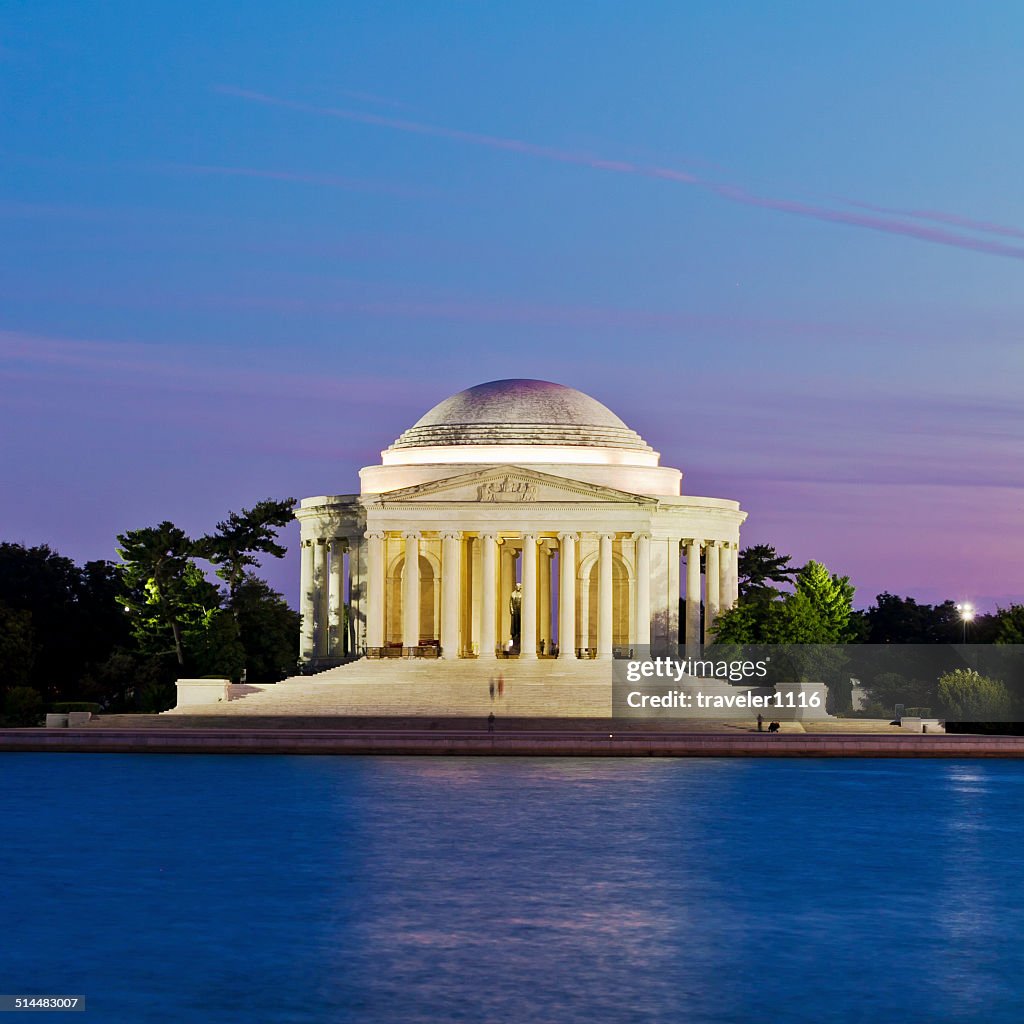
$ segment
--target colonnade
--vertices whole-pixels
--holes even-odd
[[[362,639],[358,614],[361,570],[360,559],[362,547],[358,540],[345,537],[305,539],[301,542],[300,592],[301,631],[300,656],[303,662],[336,661],[353,655],[359,651]]]
[[[650,647],[655,654],[678,654],[682,637],[688,656],[712,640],[715,619],[738,599],[737,542],[639,533],[560,531],[555,532],[370,530],[361,538],[304,539],[302,546],[302,660],[327,663],[358,654],[398,647],[415,652],[432,645],[445,659],[472,656],[488,661],[511,647],[509,601],[518,574],[521,584],[518,658],[533,659],[556,652],[561,660],[582,656],[609,659],[628,631],[628,647]],[[424,623],[420,559],[429,549],[440,589],[437,617]],[[596,576],[595,634],[591,636],[591,580]],[[391,590],[387,585],[389,564],[399,566]],[[590,550],[584,575],[579,551]],[[616,572],[629,584],[615,589]],[[557,557],[559,578],[554,582],[552,568]],[[629,608],[621,607],[627,592]]]

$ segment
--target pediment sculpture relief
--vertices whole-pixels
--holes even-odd
[[[492,481],[482,484],[478,487],[478,500],[482,502],[524,502],[536,500],[537,494],[537,485],[531,481],[514,480],[509,476],[499,481]]]

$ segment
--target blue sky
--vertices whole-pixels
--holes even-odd
[[[0,535],[83,557],[111,557],[115,533],[170,517],[194,533],[266,495],[338,493],[355,489],[357,470],[445,395],[494,377],[540,377],[575,385],[607,403],[685,473],[687,492],[738,498],[750,512],[744,542],[768,541],[802,561],[814,556],[853,578],[861,605],[885,588],[931,600],[968,597],[986,605],[1024,599],[1024,345],[1024,201],[1020,120],[1024,10],[1017,4],[443,4],[70,4],[8,3],[0,17],[0,432]],[[290,562],[272,571],[291,599],[298,576]]]

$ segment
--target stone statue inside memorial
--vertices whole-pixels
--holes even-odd
[[[522,592],[522,585],[517,583],[510,597],[511,635],[513,646],[518,647],[520,642],[521,634],[521,614]]]

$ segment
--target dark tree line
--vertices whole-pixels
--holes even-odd
[[[716,643],[727,645],[819,645],[819,650],[807,654],[783,653],[784,671],[805,671],[805,678],[819,678],[829,684],[829,711],[844,713],[850,710],[851,662],[841,645],[856,644],[891,646],[893,650],[873,656],[881,664],[900,667],[900,671],[879,671],[862,680],[869,694],[871,716],[891,715],[896,703],[925,707],[986,707],[1002,715],[1021,686],[1015,684],[1007,691],[1002,681],[964,672],[925,671],[920,657],[908,645],[939,645],[976,644],[1024,644],[1024,605],[1014,605],[974,617],[966,626],[953,600],[933,605],[887,593],[878,594],[875,603],[864,610],[853,609],[854,590],[847,577],[830,573],[822,564],[812,561],[799,568],[769,545],[758,545],[739,552],[739,599],[735,607],[719,617],[714,632]],[[870,665],[872,655],[858,652],[858,665]],[[803,665],[788,664],[786,657]],[[908,646],[904,655],[898,647]]]
[[[12,724],[26,723],[58,703],[89,702],[109,711],[160,711],[174,704],[174,680],[182,676],[222,675],[254,682],[277,681],[296,670],[300,616],[254,571],[260,555],[283,557],[285,549],[277,540],[277,531],[292,520],[293,499],[282,501],[267,500],[229,516],[205,537],[192,539],[170,522],[127,532],[118,536],[119,561],[92,561],[79,565],[44,545],[29,547],[14,543],[0,543],[0,716]],[[199,562],[206,561],[224,585],[213,584]]]
[[[735,609],[722,615],[717,624],[716,641],[745,643],[829,643],[904,644],[971,643],[1024,644],[1024,605],[1014,605],[974,617],[966,628],[953,600],[933,605],[887,593],[878,594],[874,604],[863,610],[853,609],[854,590],[847,577],[831,574],[819,563],[813,561],[802,567],[791,566],[791,556],[779,554],[773,546],[761,544],[741,550],[738,561],[739,599]]]

